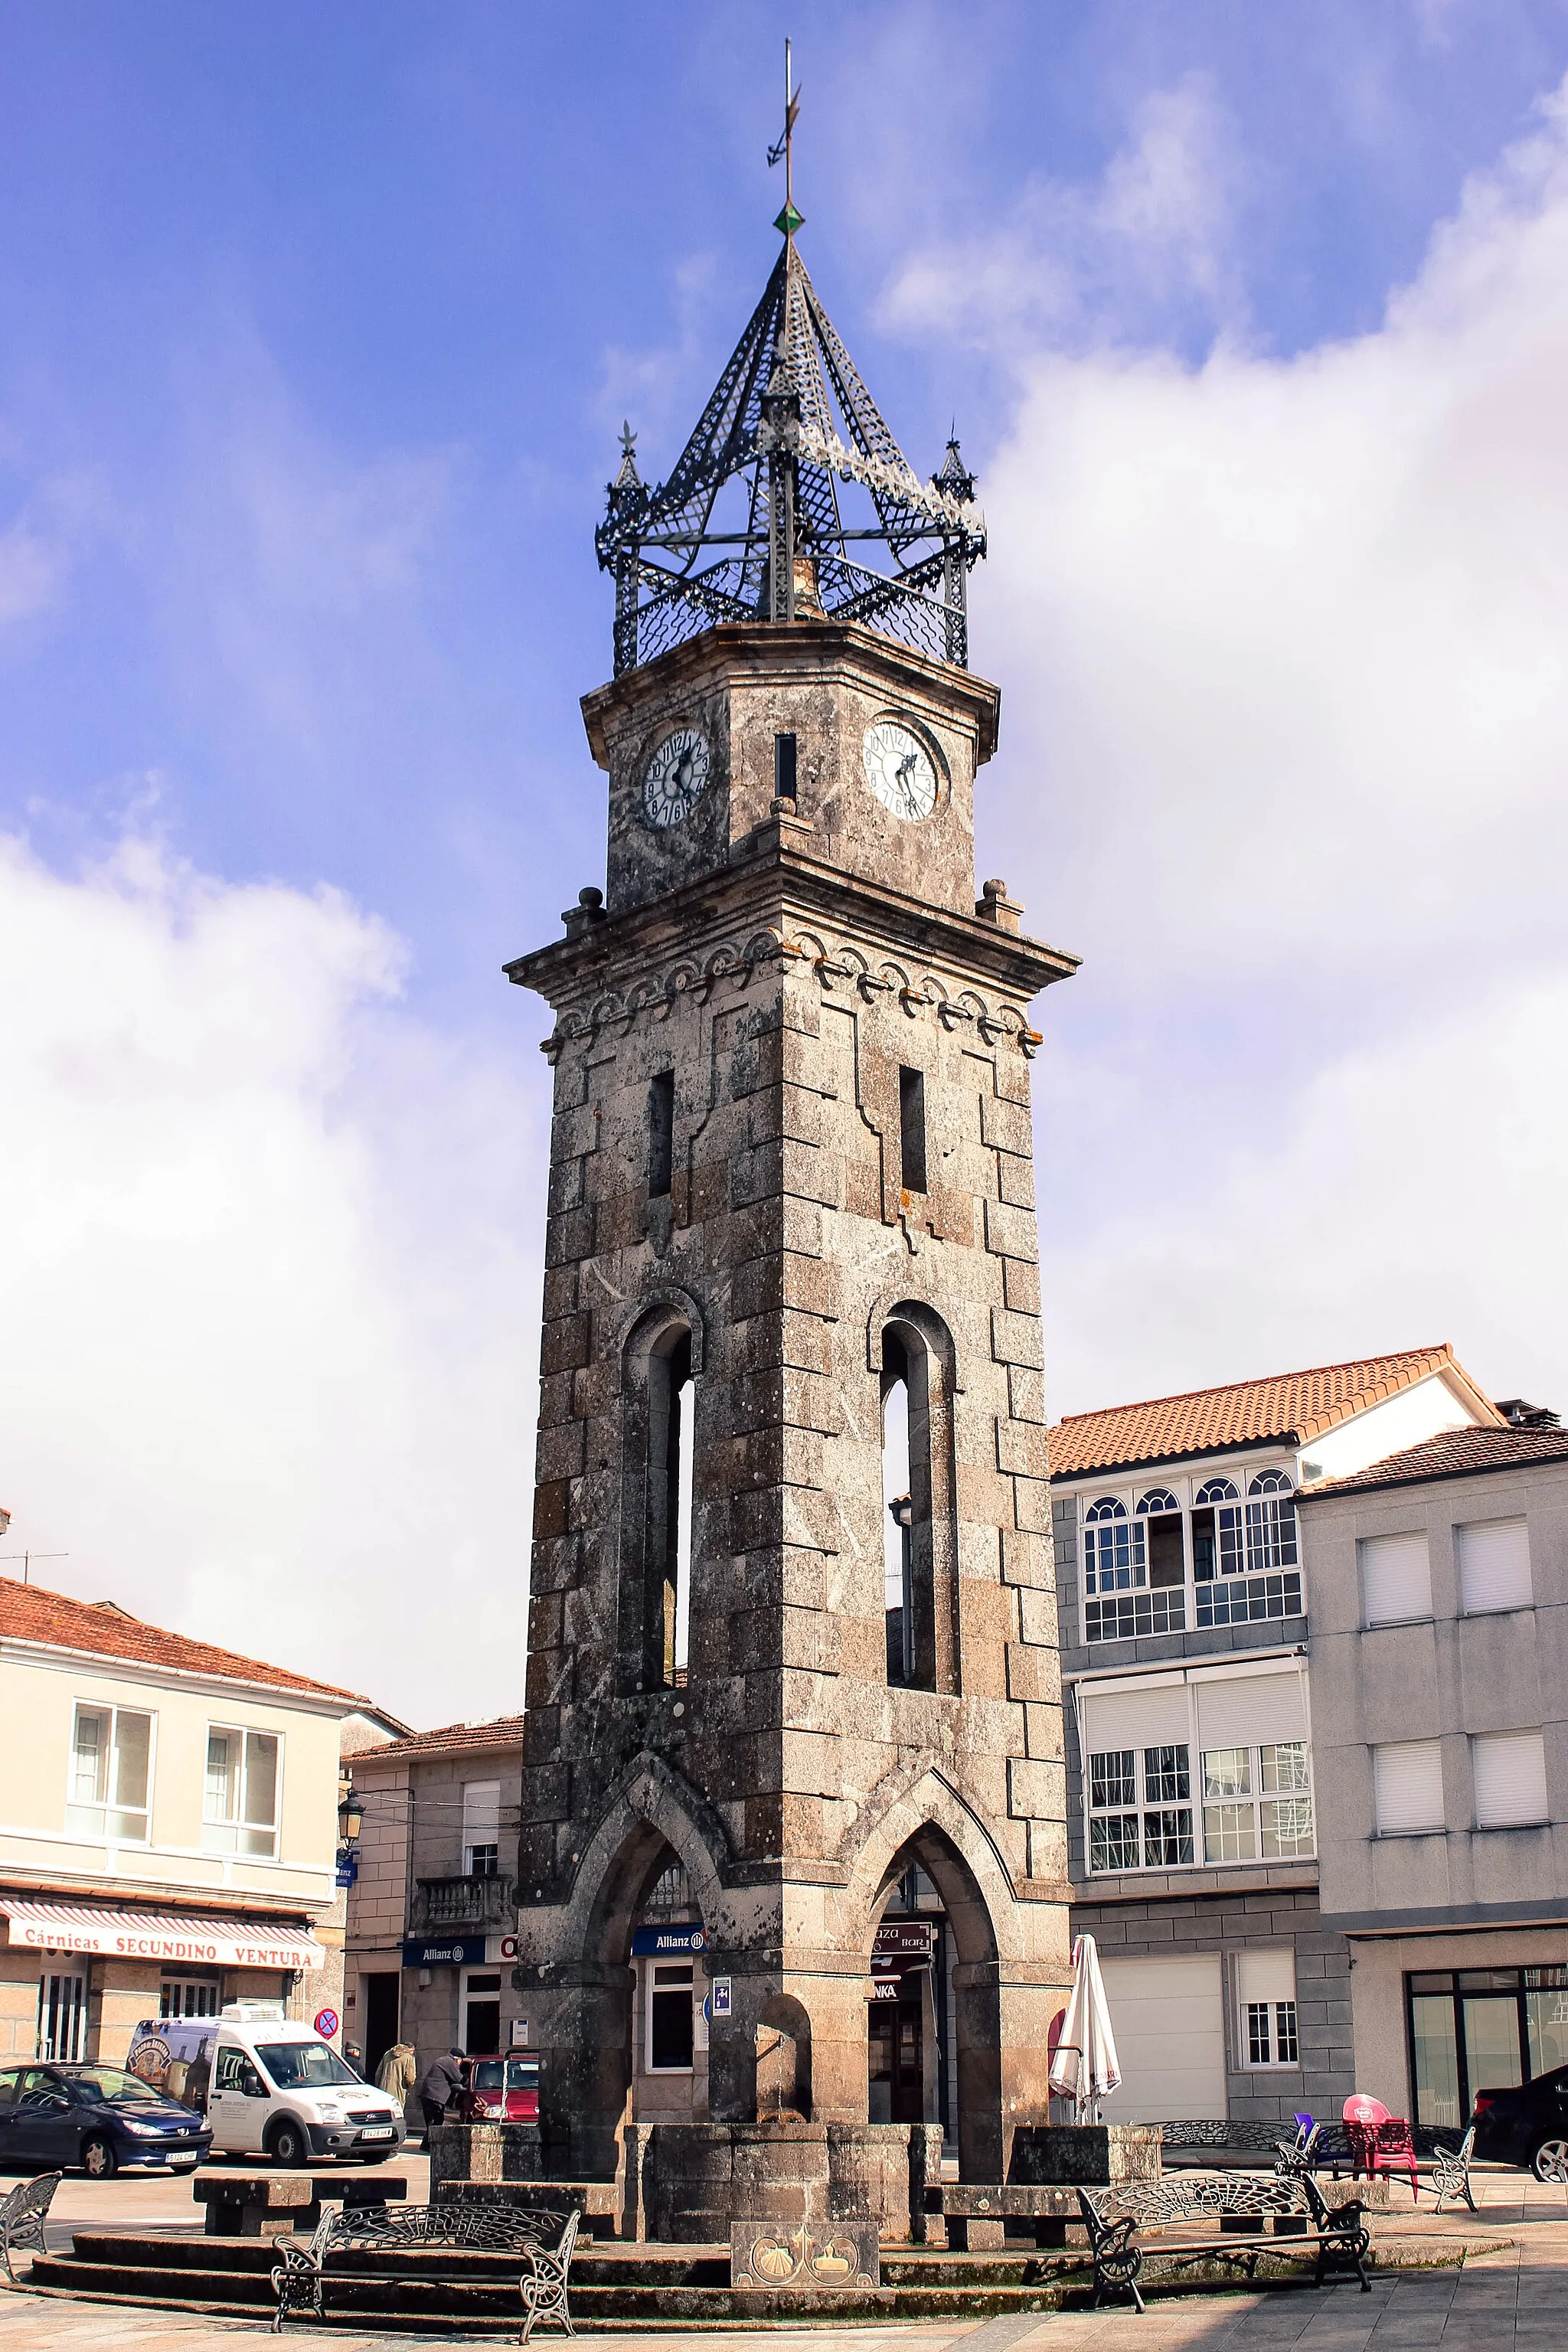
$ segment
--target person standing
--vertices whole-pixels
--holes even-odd
[[[443,2120],[447,2102],[462,2084],[461,2064],[463,2053],[454,2045],[447,2054],[436,2060],[420,2081],[418,2090],[424,2117],[425,2147],[428,2147],[430,2131]]]
[[[392,2098],[400,2108],[405,2107],[417,2074],[416,2057],[413,2046],[405,2042],[397,2042],[391,2046],[382,2057],[376,2072],[376,2085]]]

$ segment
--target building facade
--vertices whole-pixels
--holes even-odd
[[[783,224],[786,250],[690,444],[662,489],[644,488],[628,451],[599,543],[617,586],[616,677],[584,703],[590,747],[608,780],[607,890],[585,889],[559,941],[508,967],[553,1006],[554,1106],[519,1874],[519,1990],[539,2041],[546,2159],[569,2173],[614,2170],[625,2123],[676,2111],[713,2130],[787,2116],[855,2130],[879,2110],[948,2115],[958,2159],[973,2178],[1000,2179],[1014,2127],[1047,2116],[1046,2033],[1068,1977],[1061,1727],[1050,1561],[1030,1115],[1031,1000],[1075,961],[1026,937],[1003,884],[974,890],[973,794],[996,739],[997,690],[967,670],[961,579],[984,541],[955,448],[931,484],[914,476],[847,357]],[[715,499],[745,475],[752,530],[715,541],[697,585],[686,582]],[[934,539],[924,570],[873,575],[872,552]],[[942,2001],[951,2068],[944,2092],[933,2020]],[[850,491],[866,501],[865,530],[842,523]],[[683,1929],[685,1951],[646,1946]]]
[[[343,1906],[336,1878],[340,1745],[346,1726],[375,1735],[383,1718],[360,1696],[146,1624],[110,1603],[89,1605],[5,1578],[0,1584],[0,2056],[123,2059],[137,2022],[150,2016],[215,2013],[230,1999],[283,1999],[291,2016],[342,2015]]]
[[[372,2076],[386,2049],[401,2039],[416,2049],[419,2071],[455,2046],[477,2056],[530,2039],[530,2022],[512,1989],[522,1717],[515,1716],[416,1734],[357,1753],[351,1759],[353,1786],[362,1818],[347,1914],[346,2011]]]
[[[1078,1415],[1050,1433],[1061,1651],[1067,1691],[1067,1780],[1074,1928],[1096,1936],[1112,2009],[1124,2081],[1105,2112],[1127,2121],[1286,2118],[1300,2107],[1332,2114],[1354,2086],[1349,1946],[1320,1900],[1321,1854],[1333,1830],[1314,1763],[1320,1693],[1310,1665],[1313,1578],[1302,1554],[1296,1506],[1319,1480],[1347,1475],[1392,1448],[1438,1430],[1500,1425],[1501,1416],[1442,1347]]]
[[[1357,2085],[1424,2126],[1462,2126],[1479,2089],[1513,2084],[1568,2062],[1568,1432],[1550,1426],[1460,1429],[1433,1438],[1302,1497],[1303,1559],[1312,1595],[1310,1652],[1316,1780],[1321,1808],[1335,1827],[1320,1860],[1323,1925],[1347,1943]]]

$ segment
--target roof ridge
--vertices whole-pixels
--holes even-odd
[[[68,1624],[55,1629],[55,1637],[41,1625],[30,1631],[10,1629],[0,1620],[0,1638],[81,1650],[85,1654],[113,1658],[180,1671],[202,1671],[195,1662],[145,1655],[130,1646],[131,1636],[139,1633],[222,1664],[208,1664],[206,1671],[222,1672],[226,1679],[253,1681],[264,1687],[290,1688],[354,1702],[356,1706],[374,1706],[366,1696],[132,1616],[117,1607],[85,1601],[47,1588],[0,1575],[0,1611],[18,1594],[66,1613]],[[56,1638],[75,1627],[81,1638],[76,1642]],[[109,1638],[116,1628],[124,1630],[119,1643]]]
[[[1274,1386],[1357,1368],[1406,1362],[1425,1357],[1453,1357],[1452,1343],[1446,1341],[1373,1356],[1353,1357],[1325,1364],[1281,1372],[1246,1377],[1234,1381],[1085,1410],[1076,1414],[1064,1414],[1053,1427],[1063,1428],[1076,1423],[1097,1419],[1110,1413],[1142,1412],[1158,1405],[1188,1402],[1202,1397],[1223,1395],[1242,1389]]]

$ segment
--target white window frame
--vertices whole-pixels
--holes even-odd
[[[1234,1624],[1278,1625],[1307,1612],[1299,1524],[1292,1509],[1300,1486],[1290,1462],[1280,1462],[1184,1476],[1153,1477],[1130,1486],[1101,1486],[1078,1493],[1079,1640],[1092,1651],[1110,1642],[1155,1637]],[[1229,1573],[1197,1579],[1194,1511],[1211,1507],[1234,1512],[1237,1563]],[[1181,1585],[1152,1586],[1148,1537],[1150,1520],[1170,1516],[1173,1504],[1181,1517],[1184,1575]],[[1285,1559],[1279,1532],[1279,1503],[1288,1495],[1292,1505],[1291,1559]],[[1099,1565],[1100,1528],[1114,1532],[1109,1571]],[[1108,1613],[1118,1621],[1114,1631],[1104,1630]]]
[[[1262,1743],[1237,1748],[1200,1750],[1197,1780],[1202,1793],[1194,1799],[1204,1816],[1200,1838],[1205,1867],[1243,1867],[1316,1858],[1316,1816],[1310,1738],[1297,1740]],[[1209,1814],[1223,1808],[1247,1809],[1252,1817],[1253,1853],[1247,1855],[1209,1857]],[[1289,1852],[1267,1853],[1265,1846],[1265,1808],[1284,1808],[1304,1799],[1309,1820],[1309,1844],[1293,1846]],[[1247,1785],[1233,1793],[1210,1795],[1210,1760],[1231,1756],[1245,1757],[1244,1775]],[[1299,1784],[1268,1786],[1268,1757],[1276,1759],[1283,1749],[1300,1749],[1306,1778]]]
[[[68,1764],[67,1807],[66,1818],[68,1835],[89,1837],[107,1845],[151,1845],[155,1786],[158,1713],[145,1706],[123,1706],[108,1700],[85,1700],[79,1697],[74,1702]],[[119,1723],[123,1716],[145,1719],[148,1725],[146,1797],[144,1808],[120,1805],[110,1794],[102,1801],[79,1799],[76,1793],[79,1722],[83,1713],[110,1718],[109,1769],[105,1789],[113,1789],[120,1745]],[[107,1823],[110,1814],[141,1813],[144,1831],[139,1837],[109,1832]],[[72,1822],[72,1814],[90,1811],[100,1816],[94,1830]]]
[[[1299,2007],[1294,1998],[1288,2001],[1273,2000],[1253,2002],[1243,2000],[1238,2003],[1238,2060],[1243,2072],[1300,2072]],[[1271,2054],[1261,2058],[1253,2055],[1257,2044],[1255,2021],[1261,2018],[1264,2043]],[[1279,2054],[1288,2032],[1290,2055]]]
[[[697,2045],[697,1973],[694,1962],[652,1955],[645,1963],[644,2002],[644,2072],[660,2077],[689,2076],[694,2072]],[[654,1999],[656,1992],[667,1994],[684,1989],[692,2003],[692,2060],[688,2065],[672,2067],[656,2065],[652,2057]],[[685,1976],[684,1987],[672,1979],[683,1969]],[[660,1971],[665,1973],[666,1982],[659,1982]]]
[[[1083,1760],[1086,1822],[1086,1864],[1090,1875],[1106,1876],[1196,1867],[1197,1834],[1192,1792],[1191,1747],[1188,1743],[1157,1742],[1127,1749],[1095,1750],[1094,1755],[1131,1759],[1132,1798],[1095,1806],[1093,1758],[1086,1754]],[[1136,1863],[1095,1866],[1092,1857],[1094,1824],[1098,1822],[1124,1822],[1134,1819],[1139,1858]],[[1150,1820],[1178,1821],[1185,1815],[1187,1842],[1193,1848],[1193,1857],[1186,1861],[1148,1861]],[[1152,1784],[1158,1791],[1161,1780],[1185,1777],[1188,1794],[1150,1793]],[[1183,1834],[1179,1826],[1156,1832],[1161,1837],[1172,1836],[1179,1843]],[[1162,1759],[1151,1774],[1150,1758]]]
[[[1248,1759],[1250,1788],[1245,1798],[1205,1800],[1205,1758],[1239,1751],[1201,1748],[1198,1696],[1206,1683],[1237,1678],[1222,1670],[1216,1675],[1183,1673],[1181,1665],[1158,1671],[1163,1688],[1174,1678],[1185,1682],[1188,1726],[1184,1741],[1140,1742],[1134,1748],[1097,1747],[1086,1737],[1086,1717],[1082,1705],[1075,1705],[1075,1721],[1081,1769],[1081,1813],[1085,1876],[1100,1879],[1160,1873],[1260,1869],[1315,1859],[1317,1822],[1310,1712],[1299,1667],[1291,1661],[1279,1678],[1302,1684],[1304,1727],[1299,1739],[1250,1744],[1244,1751]],[[1252,1807],[1255,1854],[1211,1862],[1206,1858],[1205,1810],[1219,1802],[1243,1802]],[[1304,1797],[1310,1809],[1311,1844],[1309,1852],[1265,1855],[1262,1850],[1263,1806]],[[1144,1811],[1180,1810],[1184,1805],[1193,1814],[1193,1860],[1189,1863],[1147,1862]],[[1148,1801],[1146,1752],[1173,1745],[1188,1748],[1188,1799]],[[1138,1862],[1095,1868],[1092,1822],[1138,1813]],[[1132,1753],[1135,1801],[1095,1806],[1092,1756],[1122,1756]],[[1302,1789],[1264,1789],[1261,1759],[1266,1749],[1300,1748],[1305,1752],[1306,1783]],[[1136,1686],[1137,1676],[1122,1677],[1110,1673],[1103,1681],[1112,1692],[1123,1694]],[[1074,1683],[1077,1700],[1091,1699],[1100,1679],[1089,1676]]]
[[[285,1735],[279,1730],[215,1718],[207,1723],[203,1756],[202,1844],[204,1851],[243,1862],[275,1861],[280,1859],[282,1798],[285,1756]],[[237,1782],[237,1811],[231,1816],[218,1816],[210,1811],[209,1769],[210,1745],[214,1734],[242,1740]],[[276,1751],[273,1793],[273,1819],[267,1822],[252,1821],[246,1816],[249,1797],[249,1743],[252,1738],[273,1740]],[[270,1853],[247,1853],[239,1845],[240,1835],[269,1832],[273,1840]],[[235,1843],[231,1845],[208,1836],[209,1831],[232,1832]]]
[[[479,1781],[466,1781],[461,1784],[463,1875],[471,1877],[477,1874],[491,1877],[500,1875],[500,1820],[501,1805],[500,1779]],[[482,1826],[493,1820],[496,1833],[493,1839],[474,1840],[469,1837],[470,1822],[477,1822]],[[487,1809],[469,1804],[470,1791],[493,1791],[493,1804]],[[477,1874],[475,1868],[475,1856],[481,1853],[494,1856],[494,1867]]]
[[[88,2022],[89,1986],[86,1969],[75,1969],[68,1966],[62,1969],[47,1969],[40,1973],[36,2041],[35,2063],[71,2063],[84,2059]],[[66,2048],[47,2048],[46,2022],[52,2011],[67,2024]],[[58,1994],[51,1995],[51,1987],[73,1987],[75,1998],[63,2004]]]

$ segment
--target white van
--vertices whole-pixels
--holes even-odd
[[[293,2167],[324,2156],[374,2163],[396,2151],[405,2136],[404,2116],[386,2094],[363,2081],[309,2024],[285,2020],[280,2001],[227,2005],[217,2018],[145,2020],[135,2031],[127,2062],[130,2069],[184,2104],[205,2112],[213,2134],[212,2155],[263,2154],[279,2165]]]

